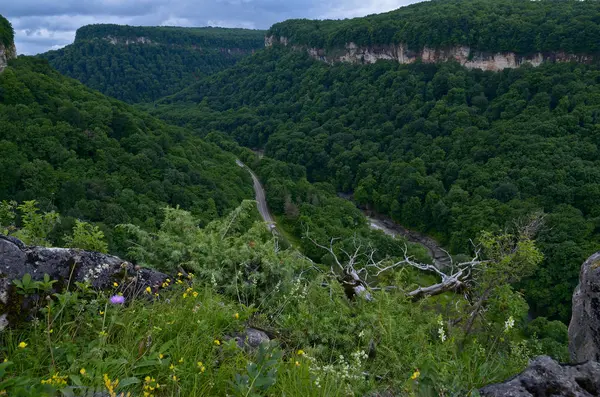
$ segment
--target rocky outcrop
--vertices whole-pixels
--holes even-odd
[[[498,53],[492,53],[476,51],[467,46],[460,46],[444,49],[436,49],[426,47],[419,51],[410,50],[405,44],[361,47],[352,42],[346,44],[345,48],[336,49],[328,51],[321,49],[292,44],[288,38],[269,36],[265,38],[265,46],[270,47],[276,44],[288,46],[296,50],[305,50],[312,58],[331,64],[342,62],[358,64],[365,64],[374,63],[379,60],[391,60],[403,64],[413,63],[419,60],[425,63],[433,63],[453,60],[458,62],[469,69],[479,69],[493,71],[498,71],[509,68],[515,68],[525,64],[529,64],[535,67],[540,65],[544,62],[571,62],[590,63],[594,62],[594,57],[587,55],[568,54],[560,52],[554,53],[538,53],[527,55],[521,55],[510,52]]]
[[[572,318],[569,327],[569,351],[573,362],[583,362],[589,360],[600,361],[600,252],[591,256],[582,266],[580,274],[580,281],[574,293],[572,303]]]
[[[540,397],[544,396],[563,397],[589,397],[600,396],[600,364],[595,362],[588,362],[584,364],[562,365],[547,356],[542,356],[535,359],[525,371],[505,383],[487,386],[480,390],[480,394],[485,397]]]
[[[44,275],[48,274],[51,280],[58,281],[52,286],[55,292],[63,291],[67,288],[74,286],[76,282],[87,282],[94,288],[98,290],[113,290],[121,293],[127,298],[141,294],[148,286],[155,292],[168,276],[164,274],[150,269],[140,268],[115,256],[76,249],[54,248],[27,246],[18,239],[0,235],[0,330],[8,324],[16,323],[26,318],[28,314],[35,308],[35,301],[43,297],[33,295],[30,300],[19,294],[13,280],[22,280],[26,274],[31,275],[32,281],[40,281],[44,279]],[[119,285],[115,290],[114,283]]]
[[[150,44],[154,43],[150,39],[145,37],[127,38],[111,36],[110,35],[103,38],[106,40],[111,44],[115,45],[122,44],[120,45],[141,44]]]
[[[15,47],[13,43],[11,46],[4,46],[4,45],[0,43],[0,72],[2,72],[6,67],[8,63],[8,61],[17,57],[16,47]]]

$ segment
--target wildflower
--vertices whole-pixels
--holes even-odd
[[[171,377],[174,382],[177,382],[178,379],[176,375],[172,375],[172,377]]]
[[[159,359],[163,359],[164,357],[165,356],[161,353],[159,353]]]
[[[411,379],[414,380],[415,380],[420,377],[420,372],[417,368],[416,371],[411,375]]]
[[[85,368],[81,368],[79,372],[82,376],[85,376],[86,374],[87,373]]]
[[[444,328],[443,318],[440,316],[438,318],[438,326],[439,324],[438,333],[439,337],[443,344],[447,338]]]
[[[198,369],[199,369],[201,373],[205,372],[205,367],[202,362],[197,362]]]
[[[194,291],[193,294],[193,296],[194,298],[198,297],[198,292]]]
[[[104,337],[102,336],[106,336],[108,335],[106,331],[102,330],[104,331],[100,331],[99,334],[99,336]]]
[[[145,292],[149,294],[153,292],[152,291],[150,287],[148,287],[150,286],[146,287]]]
[[[239,319],[239,313],[235,313],[233,317],[236,319]]]
[[[99,313],[100,315],[104,315],[106,313],[104,311],[100,311]]]
[[[116,287],[120,286],[119,285],[117,282],[113,282],[113,286]]]
[[[302,350],[298,350],[297,353],[297,355],[301,356],[305,354],[306,353]]]
[[[121,305],[125,303],[125,297],[120,295],[114,295],[109,299],[110,303],[115,305],[120,304],[122,304]]]
[[[53,376],[48,379],[42,380],[41,379],[41,384],[47,384],[52,386],[58,389],[65,387],[67,384],[67,376],[62,376],[57,373],[56,372]]]
[[[182,359],[181,357],[179,360],[179,363],[183,363],[184,361],[183,357]]]
[[[300,365],[301,364],[297,361],[296,360],[295,364],[298,368]]]
[[[183,281],[182,280],[178,280],[177,279],[176,284],[183,284]]]
[[[23,349],[27,347],[29,345],[25,342],[23,341],[19,343],[18,346],[19,348]]]
[[[195,277],[193,273],[189,273],[188,275],[188,279],[193,279]]]
[[[513,317],[511,315],[505,322],[504,332],[509,332],[509,330],[513,328],[515,324],[515,321]]]
[[[214,344],[218,346],[222,344],[221,343],[218,339],[215,339],[214,342]]]
[[[188,294],[187,293],[183,293],[182,297],[185,299],[186,297],[187,299]]]
[[[175,368],[174,364],[171,364],[169,368],[172,372],[173,370],[174,372]]]
[[[182,277],[184,275],[180,272],[178,272],[177,276],[180,277]]]
[[[106,373],[103,376],[104,384],[109,394],[109,396],[113,397],[117,397],[115,390],[118,387],[119,381],[117,378],[113,383]]]

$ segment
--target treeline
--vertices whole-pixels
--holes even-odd
[[[569,53],[597,53],[600,49],[600,4],[596,1],[558,0],[525,1],[519,0],[434,0],[406,6],[392,12],[353,19],[316,21],[310,20],[291,20],[276,24],[269,30],[268,35],[285,36],[294,44],[330,49],[344,47],[349,41],[361,46],[367,46],[404,43],[412,50],[417,51],[425,47],[442,48],[460,45],[470,46],[472,50],[495,52],[515,52],[521,54],[539,52],[562,51]]]
[[[45,60],[19,56],[0,76],[0,166],[2,173],[0,180],[0,200],[37,200],[43,211],[56,210],[63,215],[62,229],[71,230],[75,218],[98,223],[109,237],[110,251],[118,250],[117,240],[112,238],[112,225],[131,223],[153,230],[163,216],[162,210],[166,205],[177,206],[190,210],[205,224],[237,206],[243,198],[252,197],[251,181],[248,175],[235,164],[233,156],[177,127],[170,126],[121,102],[106,97],[85,87],[76,81],[62,76],[53,70]]]
[[[209,78],[166,100],[155,111],[161,118],[197,129],[200,133],[223,131],[247,147],[266,147],[266,155],[275,159],[304,166],[309,181],[330,183],[337,192],[353,193],[356,201],[390,217],[403,225],[434,235],[455,253],[467,253],[471,247],[470,240],[483,230],[502,230],[534,212],[546,212],[545,225],[537,239],[546,259],[535,276],[521,285],[534,311],[567,321],[569,316],[571,296],[582,261],[600,246],[600,167],[598,123],[600,99],[600,70],[592,66],[572,64],[548,64],[537,68],[527,67],[495,73],[477,70],[469,71],[456,64],[430,65],[421,64],[407,65],[385,62],[367,66],[340,65],[331,67],[310,59],[307,55],[275,48],[256,55],[233,68]],[[286,202],[269,197],[275,209],[285,207]],[[294,207],[287,205],[287,213],[294,214]],[[342,216],[332,211],[331,217]]]
[[[256,49],[264,47],[264,32],[244,29],[202,28],[137,27],[114,25],[89,25],[79,29],[75,43],[62,49],[45,53],[40,56],[49,61],[51,65],[64,75],[75,78],[91,88],[98,90],[106,95],[131,103],[150,102],[162,97],[175,93],[201,78],[232,66],[240,59],[250,54]],[[137,43],[136,40],[141,37],[148,39],[152,43]],[[114,45],[106,38],[110,36],[118,41]],[[134,43],[125,44],[128,39]]]
[[[14,31],[9,21],[0,14],[0,43],[6,47],[11,46],[14,40]]]
[[[215,48],[235,48],[249,50],[257,49],[264,46],[264,37],[265,31],[257,30],[234,28],[205,27],[197,28],[173,27],[150,27],[107,24],[95,24],[83,26],[76,31],[75,43],[111,37],[123,40],[128,39],[132,40],[143,37],[152,41],[170,45],[193,46]]]

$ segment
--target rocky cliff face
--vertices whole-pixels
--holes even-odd
[[[17,54],[15,45],[13,43],[12,45],[7,47],[0,43],[0,72],[2,72],[6,67],[9,60],[12,59],[16,58]]]
[[[573,297],[573,303],[572,318],[569,327],[569,348],[572,362],[581,362],[592,360],[600,362],[600,252],[591,256],[582,266],[580,274],[580,282],[575,291]]]
[[[569,328],[569,348],[573,364],[560,364],[548,357],[539,357],[532,361],[525,371],[504,383],[488,386],[480,390],[482,396],[489,397],[524,397],[547,396],[584,397],[600,396],[600,251],[590,257],[581,267],[580,282],[573,295],[573,313]]]
[[[418,60],[427,63],[443,62],[453,60],[458,62],[469,69],[479,69],[493,71],[498,71],[508,68],[515,68],[526,63],[535,67],[540,65],[544,62],[567,62],[574,61],[584,63],[591,63],[595,58],[591,56],[561,53],[550,53],[546,54],[538,53],[530,55],[520,55],[513,53],[489,53],[473,51],[467,46],[459,46],[447,49],[435,49],[426,47],[420,51],[412,51],[402,44],[367,47],[360,47],[350,41],[343,49],[328,51],[316,48],[309,48],[305,46],[291,45],[294,50],[306,50],[310,56],[318,60],[331,64],[342,62],[358,64],[367,64],[374,63],[378,60],[392,60],[402,64],[409,64]],[[270,47],[276,44],[290,46],[290,40],[285,37],[267,36],[265,40],[265,46]]]

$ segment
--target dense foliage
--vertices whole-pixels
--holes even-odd
[[[366,66],[339,65],[331,67],[312,60],[307,55],[274,48],[242,62],[237,66],[203,81],[166,100],[154,112],[167,120],[196,128],[200,133],[223,131],[247,147],[266,147],[266,155],[275,159],[304,166],[309,182],[330,182],[338,192],[353,192],[358,203],[388,215],[401,224],[435,235],[455,253],[469,251],[471,239],[482,230],[500,230],[528,214],[539,211],[547,213],[538,241],[546,259],[535,275],[522,285],[535,312],[568,320],[571,297],[582,261],[599,246],[600,186],[598,139],[598,108],[600,95],[600,71],[594,66],[571,64],[547,64],[538,68],[526,67],[496,73],[465,69],[455,64],[429,65],[401,65],[388,61]],[[275,210],[281,212],[281,206],[270,198]]]
[[[96,89],[107,95],[132,103],[137,102],[149,102],[176,92],[202,77],[234,65],[239,59],[264,46],[264,32],[256,30],[213,28],[137,27],[114,25],[89,25],[79,29],[74,43],[62,49],[45,53],[40,56],[49,60],[51,65],[63,74],[77,79],[91,88]]]
[[[412,50],[419,50],[426,46],[436,48],[463,45],[470,46],[473,50],[497,52],[508,51],[520,53],[563,51],[570,53],[597,53],[600,49],[600,3],[593,0],[548,0],[534,1],[512,0],[432,0],[407,6],[391,12],[360,18],[341,20],[290,20],[276,24],[269,30],[268,35],[287,37],[292,44],[328,49],[344,47],[349,41],[364,46],[404,43]]]
[[[374,292],[374,301],[348,300],[340,283],[321,266],[299,256],[295,250],[275,250],[278,245],[262,223],[253,222],[258,215],[252,202],[245,202],[226,217],[199,229],[197,220],[187,211],[166,207],[164,222],[153,236],[132,225],[121,226],[133,235],[130,253],[146,265],[157,267],[173,275],[160,287],[137,296],[119,297],[131,280],[116,276],[113,290],[99,292],[80,282],[46,299],[35,299],[49,294],[52,280],[32,283],[27,277],[14,281],[15,289],[32,300],[32,316],[38,320],[3,332],[0,371],[0,385],[10,396],[31,397],[64,395],[83,396],[106,391],[110,397],[124,396],[127,392],[148,397],[185,396],[346,396],[388,391],[398,395],[476,395],[477,387],[506,378],[522,369],[533,354],[546,353],[561,359],[566,331],[564,324],[539,320],[524,329],[527,306],[507,285],[496,284],[497,290],[476,326],[477,338],[466,336],[459,318],[465,315],[463,294],[449,293],[417,303],[407,299],[402,291],[410,286],[410,269],[389,273],[400,288],[390,292]],[[494,265],[476,272],[483,285],[496,274],[493,267],[510,268],[517,274],[522,262],[536,262],[533,244],[529,255],[496,256],[504,238],[491,237],[486,256]],[[257,348],[240,348],[235,336],[249,327],[265,330],[275,341]]]
[[[0,14],[0,44],[6,47],[12,45],[14,40],[14,31],[9,21]]]
[[[189,209],[205,223],[225,213],[246,197],[251,197],[251,182],[247,173],[235,166],[234,157],[215,146],[199,139],[186,130],[168,125],[123,103],[106,97],[52,70],[44,60],[20,56],[0,76],[0,194],[0,200],[37,200],[43,210],[56,209],[72,221],[64,223],[67,230],[73,226],[73,218],[114,226],[121,223],[133,223],[151,228],[156,227],[162,208],[168,204]]]

